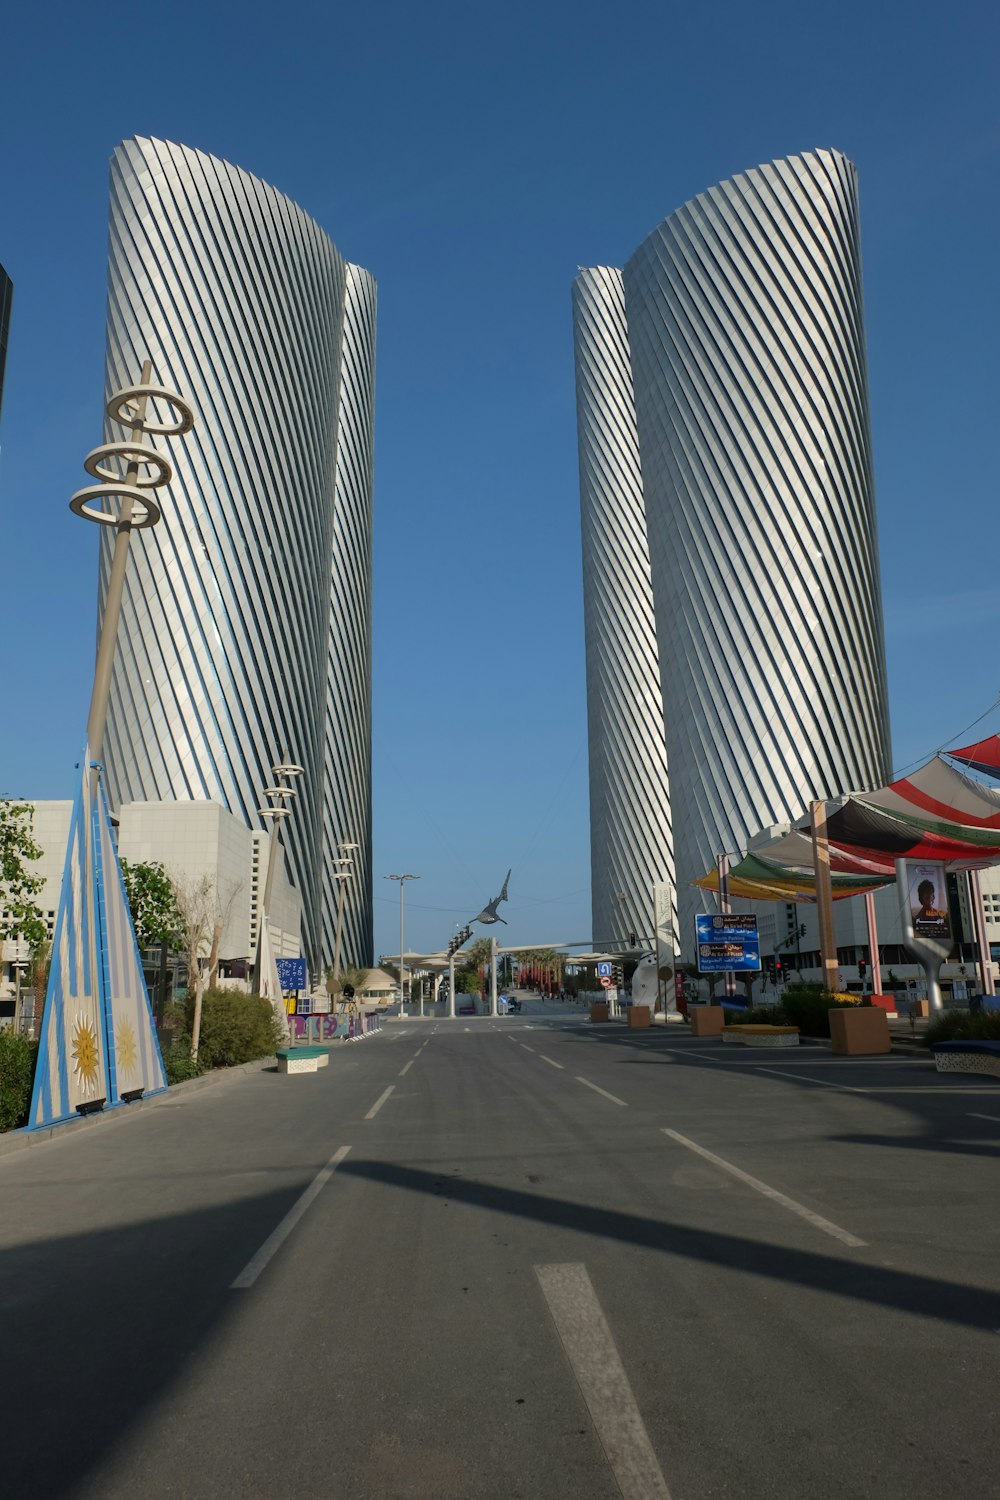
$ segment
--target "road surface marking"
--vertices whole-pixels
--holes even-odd
[[[663,1133],[675,1141],[704,1158],[768,1198],[804,1219],[815,1227],[852,1248],[862,1248],[867,1243],[848,1232],[777,1190],[771,1187],[672,1129],[663,1127]]]
[[[627,1107],[626,1102],[576,1074],[576,1080],[593,1090],[607,1099],[621,1106]]]
[[[231,1289],[245,1289],[251,1287],[322,1189],[350,1151],[351,1146],[343,1146],[338,1149],[300,1196],[293,1206],[231,1285]]]
[[[540,1058],[555,1068],[559,1069],[563,1069],[565,1066],[543,1054],[539,1054]]]
[[[389,1086],[378,1099],[368,1113],[364,1116],[365,1120],[370,1120],[375,1116],[394,1090],[395,1086]]]
[[[576,1378],[623,1500],[670,1500],[670,1494],[645,1427],[610,1330],[584,1264],[555,1264],[535,1266],[534,1270],[570,1366]]]
[[[415,1058],[411,1058],[401,1070],[398,1076],[404,1076],[413,1065]]]
[[[796,1081],[804,1081],[846,1092],[863,1093],[868,1091],[861,1088],[832,1082],[828,1080],[812,1078],[807,1075],[785,1073],[779,1070],[767,1067],[755,1066],[754,1071],[792,1079]]]
[[[969,1117],[989,1121],[996,1123],[1000,1123],[1000,1116],[994,1116],[985,1114],[981,1114],[973,1112],[969,1112]]]
[[[525,1050],[534,1053],[535,1049],[523,1043],[518,1044]]]

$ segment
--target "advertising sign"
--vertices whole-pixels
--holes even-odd
[[[912,917],[913,931],[917,936],[951,942],[952,936],[947,898],[946,871],[942,862],[907,862],[907,899]]]
[[[759,971],[761,966],[756,914],[704,915],[696,915],[696,942],[699,972],[706,973],[732,971]]]
[[[305,989],[306,983],[306,959],[301,958],[277,958],[275,962],[283,992]]]

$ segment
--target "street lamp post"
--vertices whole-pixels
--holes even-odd
[[[338,895],[333,978],[335,986],[339,985],[340,973],[340,961],[343,913],[346,891],[346,884],[350,877],[353,869],[353,859],[347,851],[359,849],[358,843],[344,841],[338,845],[343,854],[334,862],[345,866],[345,870],[335,872],[333,877],[339,884]]]
[[[400,996],[400,1019],[404,1017],[404,956],[405,952],[404,941],[404,885],[407,880],[417,879],[421,877],[411,874],[391,874],[383,878],[399,881],[400,911],[399,974]]]
[[[284,751],[280,763],[270,768],[276,779],[275,785],[264,789],[263,796],[271,800],[267,807],[258,808],[259,815],[271,821],[271,828],[268,849],[268,862],[263,901],[258,920],[258,937],[253,977],[253,991],[260,993],[264,930],[269,918],[278,853],[280,822],[290,815],[291,809],[285,805],[286,800],[296,797],[297,791],[293,786],[286,784],[289,780],[304,774],[304,768],[289,762],[288,752]]]

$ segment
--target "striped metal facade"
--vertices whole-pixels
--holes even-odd
[[[623,271],[661,673],[683,950],[690,952],[692,915],[711,901],[689,886],[723,851],[740,851],[758,830],[801,814],[810,800],[883,783],[890,766],[885,657],[872,471],[856,168],[837,151],[817,149],[747,171],[688,202],[648,236]]]
[[[282,828],[291,876],[303,899],[303,950],[313,966],[333,961],[329,852],[341,841],[357,842],[355,880],[345,911],[344,962],[371,960],[370,701],[374,285],[367,273],[347,264],[317,225],[288,198],[253,176],[202,151],[139,137],[119,146],[111,161],[107,390],[134,383],[144,358],[152,359],[155,382],[183,390],[196,409],[196,430],[182,442],[158,439],[175,469],[159,525],[133,535],[105,745],[110,801],[215,799],[253,828],[272,764],[286,754],[304,767],[293,812]],[[103,528],[99,592],[102,611],[110,562],[110,538]]]
[[[603,946],[626,939],[631,928],[647,943],[655,930],[653,887],[656,882],[673,882],[673,853],[663,715],[646,529],[621,270],[598,266],[582,270],[574,282],[573,297],[587,673],[593,942]]]

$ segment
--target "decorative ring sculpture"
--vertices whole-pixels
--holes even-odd
[[[156,385],[136,385],[119,391],[108,400],[106,411],[111,420],[133,430],[164,436],[180,436],[190,431],[194,424],[194,414],[184,399],[176,393]],[[130,407],[142,398],[161,401],[180,414],[175,423],[157,423],[139,415]]]
[[[74,514],[99,524],[138,530],[155,526],[161,518],[161,510],[148,492],[172,482],[174,469],[166,458],[145,442],[131,441],[104,443],[90,452],[84,460],[84,468],[97,482],[76,492],[68,502]],[[184,398],[160,385],[139,384],[118,391],[108,400],[106,411],[112,420],[142,435],[181,436],[194,426],[194,413]],[[172,423],[157,423],[149,418],[145,410],[150,401],[161,401],[177,415]],[[114,510],[100,504],[112,499],[120,503]],[[142,403],[142,415],[135,409],[136,403]],[[147,361],[144,370],[152,369]]]
[[[268,798],[273,798],[294,797],[298,795],[297,790],[292,787],[285,787],[276,786],[264,788],[262,795]]]
[[[291,809],[284,807],[271,807],[267,808],[258,808],[256,812],[263,817],[269,817],[273,819],[280,819],[289,816]]]
[[[271,767],[273,773],[277,776],[298,776],[304,774],[304,768],[293,763],[276,765]]]
[[[132,500],[133,510],[128,520],[133,529],[144,529],[156,525],[161,518],[160,509],[147,491],[121,482],[90,485],[76,492],[69,501],[70,510],[79,517],[104,525],[119,526],[121,513],[115,511],[95,509],[96,502],[113,497]]]
[[[154,488],[171,483],[173,476],[172,467],[166,458],[151,447],[137,442],[114,442],[101,445],[88,454],[83,463],[84,469],[98,481],[114,484],[124,477],[123,470],[102,465],[101,460],[119,460],[124,464],[144,464],[155,471],[149,478],[136,477],[134,483],[139,489]]]

